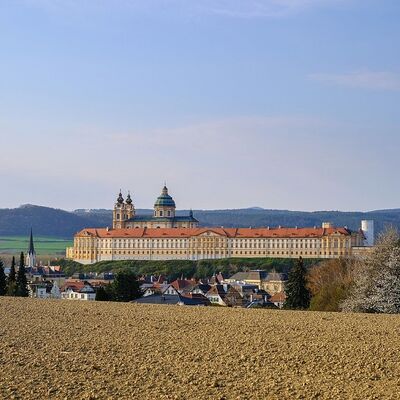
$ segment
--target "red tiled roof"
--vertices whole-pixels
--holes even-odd
[[[167,284],[167,282],[165,281],[161,281],[163,282],[156,281],[158,282],[154,282],[152,287],[155,288],[165,288]]]
[[[270,302],[284,302],[286,300],[286,296],[285,292],[279,292],[277,293],[276,293],[272,296],[269,299]]]
[[[195,281],[191,280],[187,280],[177,279],[171,283],[171,287],[172,286],[178,291],[184,289],[188,287],[194,286],[196,283]]]
[[[69,289],[67,288],[71,288],[75,291],[78,291],[82,289],[87,283],[84,281],[79,280],[75,280],[71,279],[72,280],[66,280],[64,284],[61,288],[62,291]]]
[[[89,287],[93,287],[92,284],[85,280],[73,279],[67,279],[60,289],[62,290],[60,291],[65,291],[69,289],[69,288],[73,290],[75,292],[79,292],[84,288],[87,286]]]
[[[346,228],[341,227],[323,228],[284,228],[279,228],[143,228],[121,229],[107,229],[103,228],[99,229],[92,228],[84,229],[76,234],[77,237],[83,237],[87,236],[103,238],[161,238],[165,237],[172,238],[186,238],[212,233],[223,237],[234,238],[299,238],[317,238],[332,234],[350,235],[351,231]]]

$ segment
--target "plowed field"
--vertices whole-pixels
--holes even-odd
[[[400,316],[345,314],[214,308],[197,308],[69,301],[0,298],[0,399],[253,399],[400,399]]]

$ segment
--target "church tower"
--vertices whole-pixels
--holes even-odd
[[[128,220],[134,217],[135,215],[135,210],[131,196],[129,190],[128,193],[125,204],[126,203],[125,207],[127,220]]]
[[[124,221],[125,206],[121,191],[120,191],[116,202],[114,206],[113,215],[113,229],[120,229],[123,227]]]
[[[113,215],[113,229],[124,229],[127,221],[135,215],[135,211],[133,203],[129,192],[125,202],[121,192],[121,190],[114,206]]]
[[[174,218],[175,216],[176,205],[173,199],[168,193],[168,189],[165,184],[162,190],[161,194],[157,199],[154,205],[154,217],[163,218]]]
[[[35,267],[36,263],[36,253],[34,247],[33,239],[33,235],[32,228],[31,229],[30,238],[30,242],[29,247],[26,258],[26,263],[28,268],[32,268]]]

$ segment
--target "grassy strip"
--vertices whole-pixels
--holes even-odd
[[[48,237],[35,237],[34,241],[35,249],[37,253],[48,254],[65,254],[65,250],[67,246],[72,246],[73,242],[70,240]],[[11,236],[0,237],[0,253],[18,253],[22,251],[27,252],[29,245],[29,238],[25,237]]]

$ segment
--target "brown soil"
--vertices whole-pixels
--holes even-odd
[[[0,298],[0,399],[7,399],[202,399],[400,399],[400,316],[394,316],[253,310],[214,308],[194,308],[174,306],[153,306],[126,304]]]

